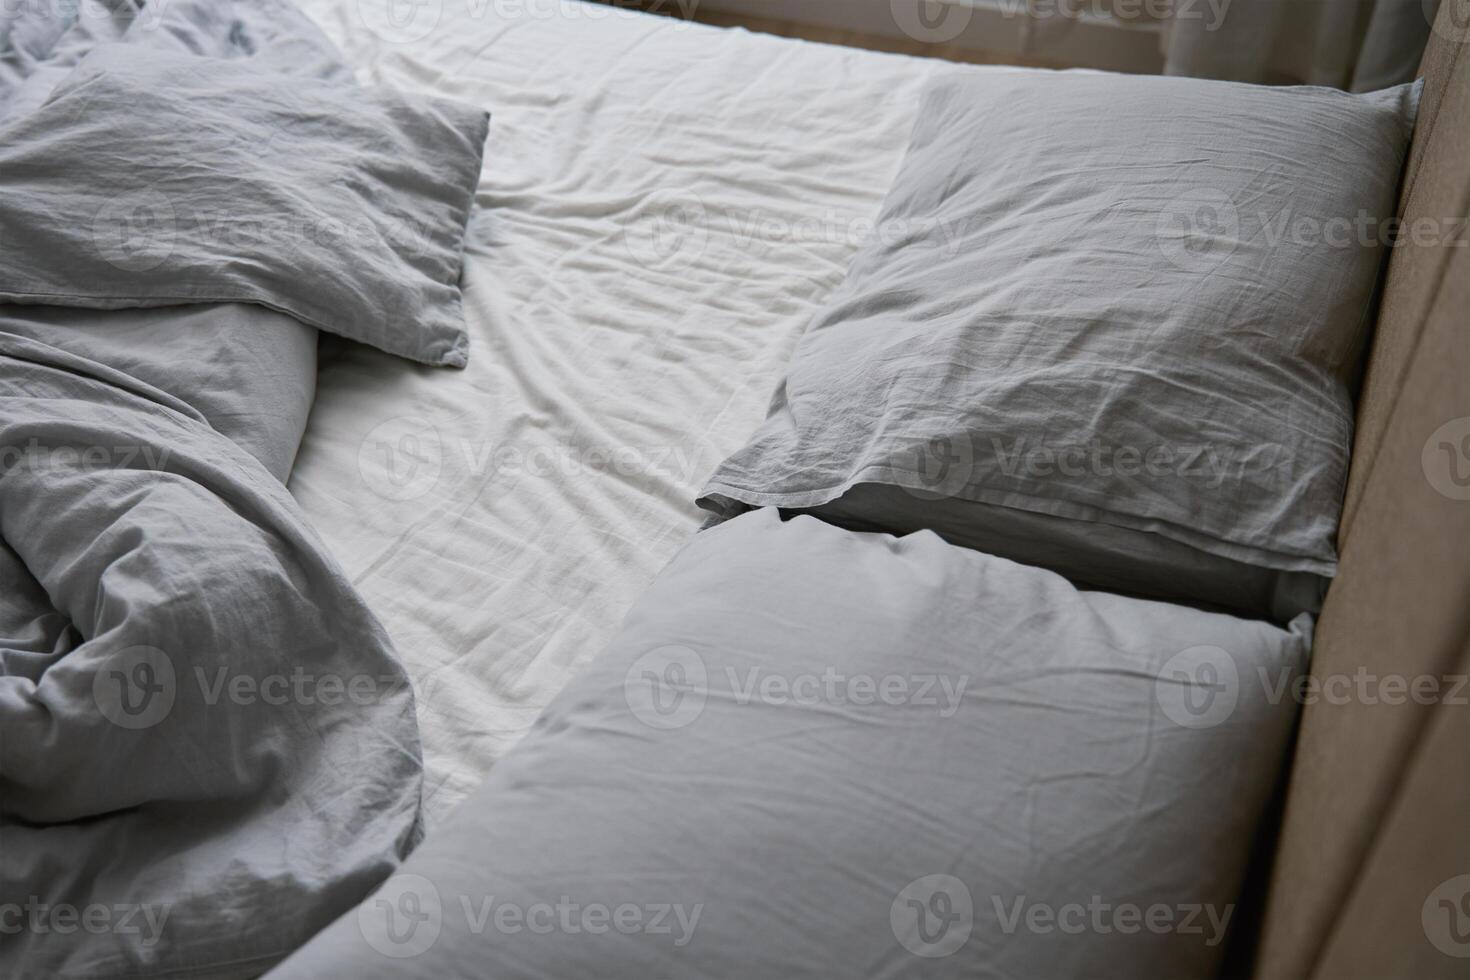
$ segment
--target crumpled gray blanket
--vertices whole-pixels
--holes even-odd
[[[218,303],[123,311],[0,304],[0,977],[258,976],[371,891],[418,842],[421,764],[411,687],[385,633],[283,488],[312,402],[317,331],[264,306]],[[326,39],[282,0],[171,0],[155,9],[82,0],[77,4],[0,5],[0,123],[34,109],[93,45],[120,41],[215,57],[250,57],[316,78],[351,78]]]

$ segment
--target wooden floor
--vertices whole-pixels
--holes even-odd
[[[879,51],[981,64],[996,64],[1048,68],[1062,68],[1068,65],[1047,60],[904,39],[890,38],[850,31],[827,28],[773,18],[724,13],[701,9],[701,5],[673,0],[614,0],[615,5],[722,27],[742,27],[751,31],[824,43],[844,45]]]

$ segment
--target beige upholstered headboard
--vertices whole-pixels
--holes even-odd
[[[1407,229],[1425,229],[1392,251],[1360,409],[1354,456],[1340,538],[1341,565],[1319,623],[1312,670],[1316,678],[1349,677],[1348,697],[1320,697],[1304,711],[1254,965],[1261,978],[1470,978],[1470,689],[1455,679],[1470,674],[1470,229],[1463,227],[1470,206],[1470,4],[1445,0],[1423,66],[1425,91],[1399,205]],[[1443,679],[1435,695],[1424,685],[1402,697],[1390,677]]]

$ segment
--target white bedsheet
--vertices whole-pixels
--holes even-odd
[[[325,345],[318,397],[290,487],[391,633],[416,682],[426,765],[426,805],[431,825],[472,789],[578,667],[603,646],[634,599],[702,520],[691,501],[702,480],[756,425],[812,307],[840,281],[899,165],[921,84],[934,63],[710,28],[566,0],[306,0],[304,7],[341,46],[364,80],[462,99],[492,111],[491,133],[467,249],[464,282],[472,351],[467,371],[423,369],[346,342]]]

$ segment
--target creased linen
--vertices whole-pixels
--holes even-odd
[[[255,977],[368,892],[410,851],[421,835],[422,767],[412,689],[387,635],[285,490],[314,389],[316,329],[261,305],[201,304],[111,311],[28,305],[0,305],[0,901],[5,902],[0,974],[14,978],[183,976]],[[326,41],[291,7],[268,0],[171,4],[152,22],[130,7],[7,6],[0,36],[0,105],[34,100],[5,131],[14,134],[97,38],[119,39],[162,64],[171,56],[229,58],[258,71],[275,63],[268,46],[279,39],[299,70],[348,81]],[[7,286],[21,281],[18,242],[8,225],[0,265]],[[93,135],[127,120],[103,115]],[[17,234],[55,229],[24,221]],[[25,58],[16,57],[18,35],[30,39]],[[81,274],[63,263],[48,275]]]
[[[457,0],[416,5],[312,0],[304,8],[341,47],[363,81],[456,99],[489,110],[494,119],[467,245],[463,286],[473,356],[465,372],[430,372],[324,337],[318,395],[290,487],[395,640],[416,682],[427,765],[426,806],[431,822],[451,810],[531,724],[548,701],[610,637],[633,601],[703,519],[691,501],[702,480],[757,424],[797,336],[871,229],[908,137],[916,98],[934,62],[717,29],[576,0],[499,5]]]
[[[0,300],[107,309],[226,301],[255,302],[329,331],[423,363],[461,367],[469,357],[458,288],[462,244],[487,126],[486,113],[461,104],[276,73],[248,58],[220,59],[122,42],[94,47],[36,110],[8,121],[0,141],[0,258],[6,265]]]

